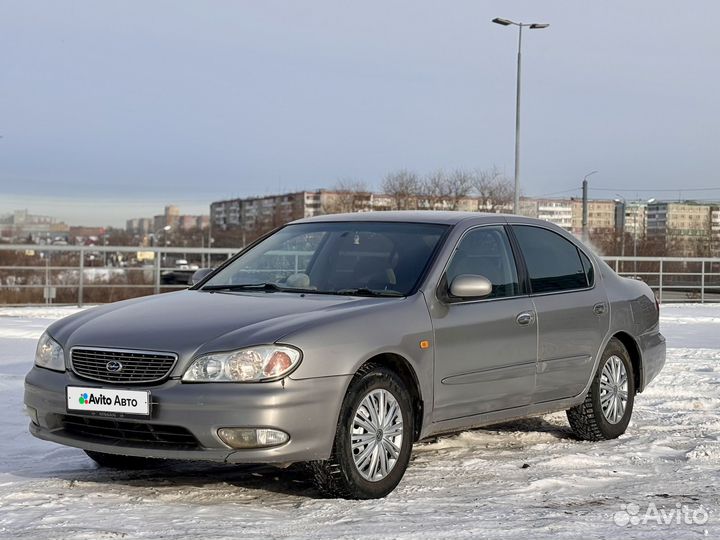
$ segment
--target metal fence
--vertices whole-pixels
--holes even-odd
[[[239,250],[231,248],[89,246],[41,245],[0,245],[0,304],[10,305],[49,304],[69,304],[102,303],[186,288],[188,279],[194,268],[217,266]],[[189,264],[178,267],[175,263],[182,258]]]
[[[219,248],[83,246],[0,245],[0,304],[9,305],[102,303],[185,288],[194,268],[216,266],[236,253],[237,249]],[[720,258],[644,257],[604,257],[605,261],[620,275],[641,279],[651,287],[661,302],[720,302]],[[188,263],[178,267],[177,262],[180,258]],[[302,253],[295,253],[295,267]],[[284,253],[279,255],[285,257],[292,254]]]
[[[720,258],[658,257],[624,257],[602,257],[619,275],[637,278],[647,283],[652,289],[660,302],[699,302],[703,303],[720,302]]]

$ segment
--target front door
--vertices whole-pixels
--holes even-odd
[[[455,277],[466,274],[483,275],[493,283],[492,294],[482,299],[466,299],[452,298],[448,293],[442,304],[432,315],[435,335],[434,422],[530,404],[535,381],[537,354],[537,334],[536,317],[531,299],[522,294],[512,250],[504,226],[482,226],[471,229],[462,237],[452,257],[441,286],[441,292],[449,290],[449,285]]]

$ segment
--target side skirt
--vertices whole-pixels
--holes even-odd
[[[566,410],[583,402],[585,398],[585,392],[580,395],[555,401],[539,403],[469,416],[435,422],[423,429],[420,439],[440,434],[461,431],[522,418]]]

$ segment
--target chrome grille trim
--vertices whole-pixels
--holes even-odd
[[[80,377],[91,380],[116,384],[156,383],[166,379],[171,373],[178,361],[178,355],[173,352],[110,348],[75,346],[70,351],[70,363],[72,371]],[[111,361],[118,361],[124,365],[122,371],[116,372],[108,372],[104,366]]]

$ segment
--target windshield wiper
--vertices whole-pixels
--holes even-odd
[[[354,296],[377,297],[400,297],[404,296],[402,293],[390,290],[375,290],[364,287],[358,288],[349,288],[332,291],[326,291],[310,289],[283,287],[271,282],[265,282],[263,283],[229,284],[223,285],[206,285],[199,290],[210,291],[254,291],[277,292],[289,292],[305,294],[315,294],[338,295]]]
[[[264,283],[227,284],[225,285],[206,285],[200,290],[215,291],[241,291],[245,290],[274,292],[287,290],[274,283],[268,282]]]
[[[350,288],[333,291],[331,294],[354,296],[383,297],[383,296],[396,297],[401,297],[405,295],[397,291],[387,290],[375,290],[364,287],[360,288]]]

